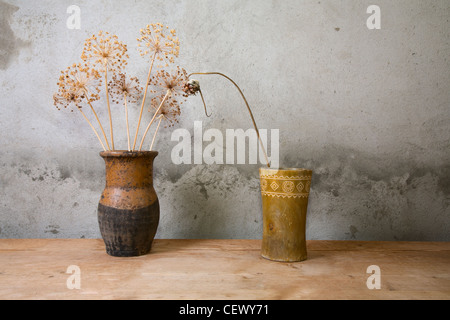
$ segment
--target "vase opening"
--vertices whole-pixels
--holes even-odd
[[[159,153],[156,151],[138,151],[118,150],[115,150],[111,151],[104,151],[100,152],[100,156],[104,158],[107,157],[137,157],[148,156],[153,155],[155,158],[158,154]]]

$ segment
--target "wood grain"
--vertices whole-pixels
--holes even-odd
[[[350,241],[307,241],[308,259],[302,262],[284,263],[266,260],[260,256],[261,240],[168,240],[156,239],[151,253],[144,256],[122,258],[107,256],[102,239],[0,239],[0,298],[4,300],[15,299],[213,299],[398,299],[450,299],[450,242],[372,242]],[[371,265],[378,265],[381,270],[381,289],[368,290],[366,283],[369,276],[366,268]],[[70,275],[66,271],[71,264],[80,267],[81,289],[68,289],[66,283]]]

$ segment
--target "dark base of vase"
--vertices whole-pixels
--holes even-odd
[[[107,247],[106,248],[106,253],[111,256],[118,257],[128,257],[139,256],[147,254],[151,251],[151,244],[150,247],[148,250],[123,250],[112,248],[111,249]]]
[[[106,246],[106,253],[112,256],[123,257],[139,256],[151,252],[152,243],[159,223],[159,202],[157,201],[150,206],[143,208],[132,210],[126,210],[114,208],[99,204],[98,209],[98,220],[101,234]]]

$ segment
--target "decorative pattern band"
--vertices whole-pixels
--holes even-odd
[[[261,188],[261,192],[262,196],[278,197],[287,198],[307,198],[309,194],[311,182],[311,176],[288,176],[266,175],[261,174],[260,177]]]

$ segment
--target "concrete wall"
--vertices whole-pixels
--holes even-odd
[[[128,72],[144,80],[148,66],[136,51],[139,29],[152,22],[160,22],[176,29],[181,42],[179,65],[190,71],[220,71],[232,77],[244,90],[260,128],[280,130],[280,165],[290,167],[305,167],[314,170],[307,224],[307,239],[408,240],[450,240],[450,2],[446,0],[425,1],[295,0],[249,0],[81,1],[24,1],[2,0],[0,4],[0,167],[0,238],[56,237],[61,238],[99,238],[96,209],[104,184],[104,162],[99,156],[100,145],[80,115],[57,111],[51,102],[59,71],[78,61],[85,39],[101,29],[116,34],[129,46],[130,58]],[[231,84],[218,77],[198,77],[213,115],[205,118],[200,97],[191,97],[182,109],[182,117],[177,127],[162,130],[155,148],[160,152],[155,162],[155,187],[160,199],[161,217],[157,238],[260,238],[262,231],[261,197],[259,192],[258,165],[173,164],[170,155],[176,143],[170,140],[172,130],[183,127],[193,133],[194,121],[202,121],[203,128],[232,129],[252,127],[239,94]],[[370,30],[366,25],[368,5],[377,4],[381,10],[381,29]],[[116,145],[125,148],[126,140],[122,109],[117,109],[115,120]],[[80,30],[70,30],[66,25],[69,5],[78,5],[81,10]],[[99,113],[106,123],[106,107],[98,103]],[[133,106],[129,118],[137,119],[138,107]]]

